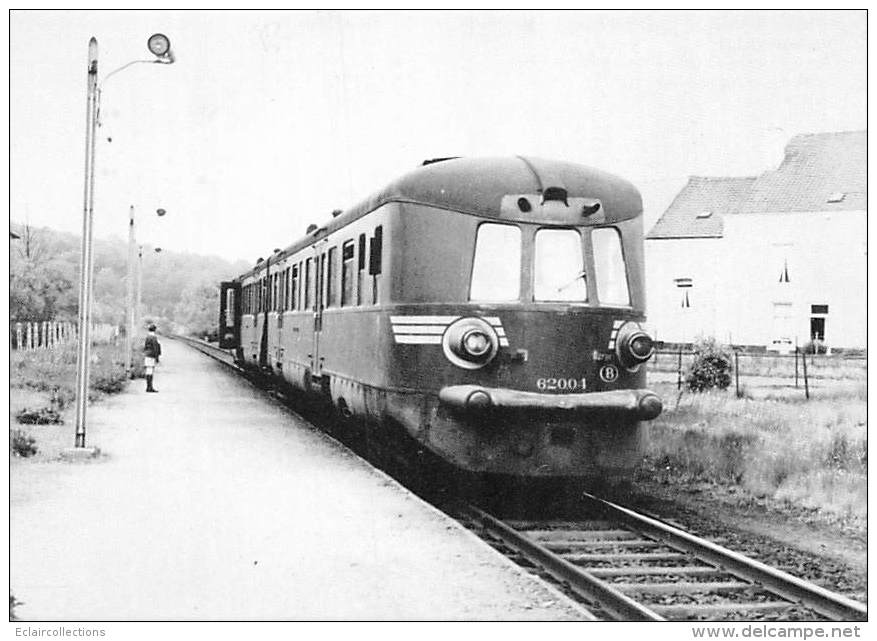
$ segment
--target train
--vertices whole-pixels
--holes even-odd
[[[219,347],[233,352],[236,362],[332,407],[340,421],[364,431],[370,443],[407,443],[407,451],[427,452],[464,473],[533,479],[621,479],[640,458],[647,423],[662,412],[662,399],[646,387],[645,365],[656,348],[646,328],[641,195],[631,183],[613,175],[574,163],[527,157],[461,158],[429,160],[349,209],[334,211],[326,225],[309,225],[305,237],[257,262],[251,270],[220,284]]]

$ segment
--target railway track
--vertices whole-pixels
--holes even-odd
[[[244,370],[235,363],[232,355],[212,344],[202,340],[175,334],[169,337],[184,343],[239,372],[244,373]]]
[[[868,619],[866,607],[862,604],[727,549],[658,520],[585,493],[591,519],[570,521],[502,521],[472,505],[463,509],[462,520],[493,545],[525,567],[560,584],[595,614],[596,618],[632,621],[762,620],[767,621],[855,621]]]
[[[720,546],[651,517],[585,493],[587,520],[503,521],[472,505],[454,512],[457,518],[503,553],[536,574],[559,584],[599,619],[638,621],[758,620],[767,621],[855,621],[868,619],[865,605]],[[173,337],[249,377],[227,352],[204,341],[181,336]]]

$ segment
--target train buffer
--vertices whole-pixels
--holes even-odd
[[[462,528],[220,364],[181,343],[164,338],[162,362],[154,377],[159,394],[146,394],[144,382],[135,380],[123,394],[89,408],[89,440],[106,454],[87,463],[55,462],[15,465],[11,477],[11,591],[20,603],[15,612],[24,621],[127,620],[389,620],[510,619],[562,620],[588,618],[586,613],[555,590],[542,585]]]

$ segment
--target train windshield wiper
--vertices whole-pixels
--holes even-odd
[[[585,279],[586,274],[585,270],[582,270],[574,276],[572,279],[565,284],[560,287],[558,287],[556,291],[560,293],[567,289],[576,283],[580,278]]]

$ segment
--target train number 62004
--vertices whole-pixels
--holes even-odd
[[[586,383],[585,378],[539,378],[536,382],[536,387],[541,391],[584,391],[586,387]]]

